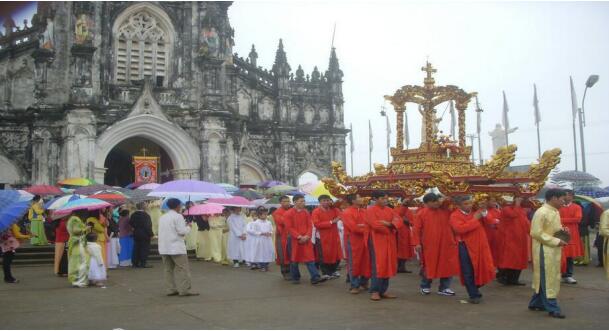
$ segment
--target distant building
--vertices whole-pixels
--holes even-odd
[[[295,183],[301,174],[308,172],[321,176],[329,175],[331,160],[345,162],[345,130],[343,118],[342,72],[334,49],[330,49],[328,69],[322,73],[316,68],[306,76],[300,65],[294,72],[288,62],[283,44],[280,39],[272,69],[266,70],[257,65],[257,53],[254,46],[246,59],[232,53],[234,31],[228,17],[229,2],[40,2],[31,27],[18,30],[7,19],[5,35],[0,37],[0,184],[54,183],[63,178],[86,177],[113,185],[124,185],[133,179],[132,156],[143,154],[160,157],[160,176],[162,180],[189,178],[237,184],[249,184],[272,178]]]

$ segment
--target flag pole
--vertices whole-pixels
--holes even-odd
[[[573,117],[572,126],[573,134],[574,150],[575,170],[578,171],[578,163],[577,140],[576,119],[576,115],[578,111],[577,102],[572,77],[570,76],[571,99],[572,103],[572,109]]]
[[[369,119],[369,172],[372,172],[372,151],[373,147],[372,142],[372,133],[371,126],[371,122]]]
[[[541,120],[539,108],[539,104],[537,94],[536,84],[534,84],[534,103],[535,119],[536,127],[537,139],[538,155],[538,159],[541,159],[541,152],[540,133],[539,124]]]
[[[351,122],[350,127],[350,161],[351,171],[351,175],[354,176],[353,156],[354,150],[353,129],[352,124]]]
[[[481,114],[483,110],[481,109],[479,103],[477,95],[475,98],[476,100],[476,105],[477,121],[477,125],[478,145],[478,150],[479,164],[482,165],[483,163],[482,153],[481,144]]]

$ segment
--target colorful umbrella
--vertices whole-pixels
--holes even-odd
[[[295,191],[296,189],[295,187],[287,185],[278,185],[274,186],[265,191],[265,194],[284,194],[291,191]]]
[[[43,196],[54,195],[62,195],[63,191],[57,187],[56,186],[46,185],[35,185],[27,188],[24,190],[32,194]]]
[[[313,196],[317,198],[322,195],[328,195],[332,198],[335,199],[335,197],[329,192],[325,186],[326,185],[322,183],[316,187],[311,194]]]
[[[55,210],[65,205],[69,202],[77,200],[83,198],[87,197],[83,195],[79,195],[73,194],[71,195],[67,195],[53,199],[46,203],[44,206],[45,209],[54,210]]]
[[[92,198],[102,200],[112,204],[112,205],[117,206],[123,204],[127,201],[127,197],[126,196],[122,194],[106,192],[101,192],[103,193],[97,193],[89,196],[89,198]]]
[[[31,201],[34,196],[34,195],[24,190],[17,190],[20,196],[19,197],[19,201]]]
[[[254,200],[264,198],[264,196],[260,193],[256,191],[251,189],[248,189],[244,190],[242,189],[231,194],[234,196],[238,196],[243,197],[249,200]]]
[[[101,184],[96,184],[94,185],[93,185],[82,187],[75,189],[74,193],[77,194],[87,195],[91,195],[101,191],[115,189],[112,187],[107,185]]]
[[[149,196],[164,197],[169,197],[177,195],[187,196],[191,200],[199,200],[213,198],[230,198],[231,196],[221,187],[215,184],[207,182],[195,180],[175,180],[163,184],[153,190],[148,194]]]
[[[138,187],[137,188],[137,189],[142,190],[152,190],[160,186],[162,184],[154,183],[147,183],[142,185]]]
[[[575,194],[574,199],[575,201],[591,203],[595,208],[598,211],[600,211],[599,216],[603,211],[604,209],[601,203],[597,200],[588,196],[576,195]]]
[[[286,183],[280,181],[272,180],[269,180],[258,183],[257,186],[260,188],[269,188],[275,186],[282,185],[286,185]]]
[[[85,178],[69,178],[58,182],[58,185],[63,186],[73,186],[77,187],[88,186],[96,184],[93,180]]]
[[[132,202],[136,203],[140,202],[149,201],[160,199],[159,197],[155,197],[149,196],[147,195],[153,190],[147,189],[141,189],[141,187],[135,190],[131,190],[128,192],[123,192],[124,195],[126,195],[127,199]]]
[[[0,190],[0,210],[1,210],[15,202],[19,201],[20,197],[19,191],[15,190]]]
[[[234,185],[226,183],[219,183],[217,185],[225,189],[228,193],[232,193],[237,191],[240,189]]]
[[[310,182],[299,186],[298,189],[301,191],[307,193],[305,194],[310,194],[318,187],[321,182],[319,181],[315,182]]]
[[[133,183],[132,183],[126,186],[125,188],[130,189],[135,189],[139,187],[148,183],[149,182],[135,182]]]
[[[226,198],[222,198],[210,199],[205,202],[208,203],[214,203],[222,205],[226,207],[235,207],[250,208],[254,208],[255,206],[254,204],[245,198],[236,196],[238,197]]]
[[[113,206],[109,203],[98,199],[90,198],[83,198],[68,202],[68,203],[63,206],[55,210],[54,216],[64,216],[69,214],[77,210],[89,210],[89,211],[101,209]]]
[[[224,211],[224,206],[214,203],[204,203],[206,204],[201,204],[195,205],[188,209],[184,214],[187,215],[211,215],[220,214]]]
[[[30,203],[27,201],[19,201],[8,205],[0,211],[0,232],[1,232],[7,229],[13,224],[20,220],[30,207]]]

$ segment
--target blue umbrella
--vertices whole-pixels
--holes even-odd
[[[15,202],[19,201],[20,197],[19,191],[15,190],[0,190],[0,210],[1,210]]]
[[[7,206],[0,211],[0,232],[1,232],[7,229],[13,224],[17,222],[26,213],[30,206],[30,201],[22,201],[20,202],[16,202]]]

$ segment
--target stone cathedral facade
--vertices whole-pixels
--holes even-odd
[[[283,44],[279,39],[273,67],[265,70],[256,64],[258,56],[254,46],[246,58],[233,53],[234,33],[229,21],[230,2],[40,2],[35,16],[26,28],[19,28],[9,19],[4,22],[5,32],[0,38],[0,184],[18,185],[52,183],[65,178],[78,177],[92,178],[101,183],[118,184],[115,180],[129,170],[129,159],[141,145],[157,151],[161,159],[161,178],[165,180],[187,178],[236,184],[249,184],[272,178],[295,184],[301,174],[308,172],[321,176],[329,175],[331,160],[345,162],[345,130],[343,117],[342,72],[334,49],[329,49],[329,63],[325,73],[317,69],[306,75],[300,66],[295,70],[290,66]]]

